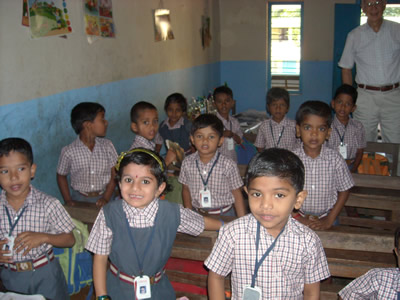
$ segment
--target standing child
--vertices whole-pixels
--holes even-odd
[[[116,165],[117,175],[122,199],[114,201],[103,207],[100,211],[90,235],[86,248],[94,254],[93,277],[97,298],[104,299],[122,300],[131,299],[154,299],[158,300],[171,299],[176,299],[174,291],[165,273],[164,267],[170,255],[175,236],[177,231],[193,235],[199,235],[204,229],[215,230],[221,226],[219,221],[203,217],[196,213],[177,204],[163,201],[158,198],[164,191],[167,179],[165,162],[155,152],[142,148],[136,148],[121,154]],[[110,259],[110,269],[106,267]]]
[[[242,144],[243,133],[240,127],[239,121],[235,117],[230,116],[230,112],[234,105],[233,95],[232,91],[229,87],[225,86],[220,86],[214,90],[213,96],[215,105],[217,110],[217,116],[222,122],[224,126],[224,133],[223,131],[224,141],[220,148],[217,150],[222,154],[230,158],[237,163],[237,156],[235,148],[235,145]]]
[[[33,187],[30,183],[35,174],[36,166],[33,162],[32,148],[28,142],[20,138],[8,138],[0,141],[0,185],[2,189],[0,200],[0,275],[2,283],[7,290],[25,294],[40,294],[49,299],[69,299],[68,291],[65,278],[57,259],[54,259],[53,247],[73,247],[75,240],[72,232],[74,225],[69,215],[58,200],[41,192]]]
[[[183,161],[178,181],[182,184],[182,197],[184,206],[188,208],[192,208],[204,214],[208,214],[234,216],[236,211],[238,217],[245,215],[245,207],[241,189],[243,183],[236,163],[218,152],[218,147],[222,145],[224,139],[223,134],[224,128],[220,119],[214,115],[210,114],[203,114],[196,118],[193,123],[190,140],[197,150],[194,154],[186,157]]]
[[[285,117],[289,110],[290,102],[289,94],[285,89],[276,87],[270,89],[267,94],[266,103],[266,107],[267,113],[271,115],[270,119],[262,122],[258,130],[257,137],[254,144],[259,152],[265,149],[276,147],[291,150],[295,148],[298,143],[296,136],[296,122]]]
[[[75,106],[71,113],[71,123],[74,130],[78,135],[76,140],[62,149],[57,168],[57,182],[61,193],[66,204],[70,205],[74,205],[74,201],[95,203],[100,207],[110,201],[115,189],[115,183],[114,179],[115,175],[114,166],[118,155],[111,141],[107,139],[103,138],[106,134],[108,123],[105,117],[105,110],[103,106],[97,103],[88,102],[84,102]],[[70,173],[71,185],[71,192],[70,190],[67,177]]]
[[[298,213],[294,215],[299,221],[313,229],[318,230],[324,230],[329,228],[335,223],[338,216],[349,196],[349,189],[354,185],[353,180],[345,161],[338,151],[331,149],[324,144],[329,137],[331,132],[330,126],[332,121],[331,111],[329,105],[320,101],[307,101],[301,105],[296,114],[296,124],[297,135],[301,137],[302,143],[293,152],[299,156],[305,166],[305,188],[309,193]]]
[[[378,268],[372,269],[362,276],[355,279],[339,292],[340,298],[344,300],[364,300],[385,299],[400,300],[400,257],[399,259],[400,252],[400,226],[395,231],[395,244],[394,250],[397,260],[397,268]]]
[[[352,86],[343,83],[336,91],[334,98],[330,104],[335,112],[335,116],[332,125],[332,133],[328,141],[328,146],[335,150],[338,150],[345,160],[348,165],[351,172],[357,172],[358,167],[362,159],[363,153],[366,146],[365,130],[361,122],[350,117],[350,114],[356,110],[357,90]]]
[[[326,257],[321,243],[316,233],[293,219],[291,215],[292,210],[300,208],[307,194],[303,189],[304,181],[304,167],[300,159],[290,151],[283,149],[271,148],[255,156],[250,163],[246,176],[246,185],[245,190],[248,194],[251,213],[222,227],[217,240],[210,255],[204,263],[209,269],[208,286],[209,300],[224,299],[224,278],[231,272],[232,300],[243,299],[304,299],[319,299],[320,289],[320,281],[330,276]]]

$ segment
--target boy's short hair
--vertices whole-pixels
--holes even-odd
[[[93,122],[99,112],[105,112],[105,108],[100,104],[92,102],[83,102],[78,104],[72,109],[71,114],[71,124],[76,134],[80,134],[80,133],[83,129],[83,123],[87,121]]]
[[[269,177],[277,177],[281,179],[286,180],[293,186],[297,194],[303,190],[305,178],[305,170],[304,165],[299,157],[290,151],[282,148],[269,148],[260,153],[256,154],[249,163],[245,178],[246,187],[249,187],[252,180],[258,177],[268,176]]]
[[[231,89],[229,87],[225,86],[220,86],[216,88],[215,88],[213,93],[213,97],[215,100],[216,95],[219,94],[225,94],[229,95],[233,100],[233,93]]]
[[[23,154],[27,158],[31,165],[32,163],[33,165],[33,153],[31,145],[25,140],[21,138],[17,138],[13,137],[11,138],[7,138],[0,141],[0,157],[7,156],[8,156],[11,151],[17,152]]]
[[[139,114],[144,110],[148,109],[151,110],[156,110],[157,112],[157,108],[152,104],[148,102],[142,101],[140,101],[133,105],[130,112],[131,122],[136,124],[139,117]]]
[[[395,229],[395,248],[398,250],[400,250],[399,245],[400,247],[399,243],[400,237],[400,227],[397,227],[396,231]]]
[[[168,108],[171,103],[176,103],[179,105],[180,105],[182,112],[186,112],[187,110],[187,99],[180,93],[173,93],[167,97],[164,106],[164,111],[165,109],[166,113]]]
[[[296,114],[296,125],[300,125],[308,115],[315,115],[326,119],[326,120],[328,127],[330,127],[332,122],[332,113],[330,108],[328,104],[324,102],[316,100],[311,100],[303,103],[299,108]]]
[[[287,106],[290,107],[290,97],[288,92],[286,89],[278,87],[272,87],[268,92],[266,98],[266,108],[268,111],[268,105],[269,105],[276,101],[280,99],[283,99]]]
[[[357,100],[358,94],[357,89],[352,86],[347,84],[342,84],[344,85],[339,86],[336,91],[334,96],[334,100],[336,100],[339,95],[341,94],[345,94],[350,95],[353,101],[353,105],[355,105]]]
[[[193,122],[191,130],[191,135],[193,136],[196,131],[210,126],[214,130],[218,133],[219,137],[222,137],[223,135],[224,130],[224,126],[222,122],[216,115],[210,114],[203,114],[199,116],[193,121]]]

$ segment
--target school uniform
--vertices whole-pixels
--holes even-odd
[[[134,140],[131,146],[130,145],[130,150],[136,148],[143,148],[154,151],[155,149],[156,143],[143,137],[144,136],[136,135]],[[161,143],[162,145],[162,142]]]
[[[302,144],[293,151],[302,161],[305,167],[305,181],[304,190],[307,190],[308,194],[300,209],[300,213],[304,215],[308,214],[317,216],[321,218],[327,215],[337,201],[339,191],[345,191],[354,186],[354,182],[349,170],[345,161],[338,151],[332,149],[324,144],[321,149],[320,155],[316,158],[312,158],[305,154],[303,144]]]
[[[191,149],[191,145],[190,138],[192,123],[182,116],[174,126],[169,126],[169,117],[161,123],[159,129],[159,133],[164,140],[170,140],[179,144],[183,148],[185,152]]]
[[[276,244],[262,263],[257,273],[255,285],[261,289],[262,293],[261,299],[303,299],[304,284],[316,283],[330,276],[326,257],[320,240],[316,233],[289,216],[288,221],[282,233],[277,239]],[[257,236],[257,221],[251,213],[224,226],[220,230],[219,235],[210,255],[204,263],[207,268],[221,276],[226,276],[231,273],[232,300],[242,299],[244,289],[251,284],[255,268]],[[262,256],[275,240],[268,232],[266,228],[260,225],[259,249],[257,259],[260,260]]]
[[[219,152],[232,160],[237,163],[238,162],[237,155],[235,148],[236,142],[231,138],[225,137],[223,143],[218,149]],[[235,118],[229,115],[228,120],[224,118],[217,112],[216,116],[221,120],[224,126],[224,130],[229,130],[236,134],[242,139],[243,137],[243,133],[241,129],[239,121]]]
[[[276,148],[283,148],[288,150],[292,150],[298,146],[299,142],[296,136],[296,122],[285,117],[280,123],[278,123],[271,119],[273,118],[263,121],[259,127],[255,143],[254,142],[255,147],[263,149]]]
[[[224,211],[235,202],[232,191],[243,186],[243,182],[240,176],[237,165],[232,160],[217,152],[211,160],[206,164],[202,163],[198,152],[195,153],[186,157],[183,162],[178,180],[179,182],[188,186],[192,200],[192,204],[195,209],[203,208],[201,200],[200,191],[204,189],[204,182],[208,177],[207,187],[211,194],[211,208],[214,209],[227,208]]]
[[[117,200],[108,204],[101,209],[87,242],[86,249],[96,254],[108,255],[112,265],[107,272],[107,293],[115,300],[134,299],[134,286],[128,276],[140,276],[140,264],[143,268],[143,274],[151,277],[155,276],[156,283],[151,285],[152,299],[176,299],[174,291],[164,271],[164,267],[170,255],[177,231],[193,235],[199,235],[204,229],[204,219],[196,213],[177,204],[166,201],[156,199],[143,209],[138,209],[131,206],[123,200]],[[136,242],[134,247],[130,237]]]
[[[361,122],[357,120],[350,118],[347,125],[342,124],[335,115],[334,119],[331,125],[332,129],[330,137],[327,143],[328,146],[333,149],[339,151],[339,147],[342,145],[346,145],[346,155],[345,159],[350,160],[354,160],[356,157],[357,150],[365,148],[367,145],[365,135],[365,130]]]
[[[377,300],[383,299],[392,300],[397,300],[400,296],[400,270],[397,268],[375,268],[377,269],[372,269],[362,276],[355,279],[339,292],[340,297],[344,300],[364,300],[362,299]]]
[[[0,276],[4,286],[8,290],[26,294],[41,294],[50,299],[69,299],[65,277],[57,259],[54,259],[54,255],[51,244],[43,244],[29,251],[28,255],[23,255],[23,251],[18,253],[14,252],[12,257],[14,262],[10,264],[1,264]],[[51,234],[69,233],[73,230],[74,226],[72,219],[57,199],[39,191],[31,185],[31,189],[22,207],[16,212],[6,199],[6,193],[3,189],[0,196],[0,236],[2,240],[8,236],[13,225],[16,224],[11,233],[11,236],[15,237],[19,234],[28,231],[39,232]]]
[[[64,176],[70,175],[72,191],[72,200],[90,202],[96,202],[105,191],[108,184],[111,178],[111,170],[117,161],[118,155],[111,141],[107,139],[95,137],[95,145],[92,151],[77,137],[75,141],[62,149],[57,168],[57,173]]]

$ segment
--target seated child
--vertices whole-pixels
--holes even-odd
[[[220,86],[215,89],[213,95],[214,101],[217,111],[217,116],[222,122],[224,126],[224,133],[223,131],[224,140],[223,144],[217,150],[222,154],[230,158],[237,163],[238,161],[236,152],[235,145],[242,144],[243,133],[240,127],[239,121],[235,118],[229,115],[231,110],[234,105],[233,95],[232,91],[229,87],[225,86]]]
[[[296,122],[285,117],[289,109],[290,101],[289,94],[285,89],[276,87],[270,89],[267,94],[266,101],[266,107],[267,113],[271,115],[271,118],[262,122],[258,130],[256,140],[254,144],[259,152],[264,151],[262,150],[275,147],[293,150],[298,144],[296,136]]]
[[[251,213],[222,227],[217,240],[210,255],[205,262],[205,266],[209,269],[208,284],[208,292],[210,299],[224,299],[224,278],[231,272],[232,300],[243,299],[304,299],[319,299],[320,287],[320,281],[330,276],[326,257],[320,240],[316,233],[293,219],[291,215],[292,210],[300,208],[307,194],[303,189],[304,181],[304,167],[300,159],[287,149],[270,148],[256,155],[250,162],[246,176],[246,183],[245,190],[248,195]],[[258,295],[259,297],[245,297]]]
[[[352,85],[342,84],[336,91],[334,98],[331,103],[332,108],[336,112],[332,124],[332,133],[328,141],[328,146],[335,150],[338,150],[346,161],[351,172],[356,173],[362,159],[363,153],[366,146],[365,130],[361,122],[350,117],[350,114],[356,110],[357,90]]]
[[[73,247],[75,240],[73,233],[74,225],[71,218],[58,200],[34,188],[31,184],[31,179],[35,176],[36,166],[33,162],[32,148],[28,142],[20,138],[8,138],[0,141],[0,185],[2,189],[0,197],[0,278],[5,288],[9,291],[25,294],[40,294],[49,299],[69,299],[68,290],[65,277],[57,259],[54,259],[53,247]]]
[[[394,250],[397,260],[397,268],[380,268],[372,269],[362,276],[355,279],[339,292],[340,299],[347,300],[356,300],[391,299],[396,300],[400,299],[400,272],[399,268],[400,264],[400,242],[399,244],[400,236],[400,227],[398,227],[395,232],[395,246]]]
[[[107,139],[103,138],[106,134],[108,123],[105,119],[105,110],[103,106],[97,103],[89,102],[84,102],[77,105],[72,109],[71,116],[71,123],[74,130],[78,136],[76,140],[62,149],[57,168],[57,181],[59,188],[64,200],[67,205],[74,205],[74,201],[96,203],[97,206],[101,206],[109,202],[113,195],[116,185],[114,180],[115,174],[114,168],[118,155],[111,141]],[[70,190],[67,177],[70,173],[71,185],[71,192]]]
[[[167,119],[162,122],[159,129],[159,133],[165,142],[167,139],[180,145],[181,148],[187,153],[191,153],[191,148],[190,135],[192,123],[185,117],[187,110],[187,100],[181,93],[175,93],[168,96],[165,102],[164,109],[167,115]]]
[[[198,151],[186,157],[183,161],[178,181],[182,184],[182,197],[184,206],[188,208],[192,208],[204,214],[217,214],[231,216],[235,215],[233,204],[236,211],[237,216],[243,216],[245,213],[245,207],[241,189],[243,182],[240,176],[237,164],[217,151],[218,147],[222,145],[224,139],[223,134],[224,128],[222,123],[219,118],[211,114],[203,114],[196,118],[193,123],[190,138],[192,143]]]
[[[217,230],[221,225],[220,221],[204,217],[175,203],[158,199],[166,187],[166,166],[163,160],[153,151],[142,148],[136,148],[121,154],[116,165],[117,175],[122,198],[109,203],[100,210],[89,237],[86,248],[94,254],[93,276],[95,289],[97,297],[116,300],[135,299],[176,299],[174,291],[167,277],[164,273],[164,267],[170,255],[177,231],[193,235],[199,235],[204,229],[211,230]],[[106,267],[109,259],[111,268]]]
[[[299,211],[300,214],[295,214],[294,217],[304,224],[315,230],[324,230],[330,228],[335,222],[340,212],[348,199],[349,194],[349,190],[354,184],[353,180],[345,161],[339,152],[328,147],[324,143],[329,138],[331,131],[330,127],[332,120],[330,107],[326,103],[319,101],[307,101],[300,106],[296,114],[296,127],[297,135],[301,137],[302,143],[293,152],[299,156],[305,166],[305,188],[308,192],[308,195]]]

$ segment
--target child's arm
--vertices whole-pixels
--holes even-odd
[[[316,283],[309,284],[305,284],[304,287],[304,300],[319,300],[320,298],[320,282],[314,282]]]
[[[224,285],[225,278],[210,270],[208,276],[208,289],[209,299],[212,300],[225,300],[225,296]]]
[[[105,295],[107,295],[106,284],[106,275],[107,267],[108,255],[106,255],[94,254],[93,267],[93,277],[94,285],[97,297]]]
[[[260,153],[265,149],[263,148],[256,147],[257,151]]]
[[[189,208],[191,209],[193,208],[192,203],[192,201],[189,188],[187,185],[183,184],[182,185],[182,193],[183,205],[185,208]]]
[[[14,244],[14,248],[16,251],[18,253],[24,250],[23,255],[27,255],[30,250],[38,247],[43,244],[49,244],[53,246],[62,248],[67,247],[71,247],[75,244],[75,240],[74,236],[72,232],[67,233],[53,234],[44,233],[40,232],[35,232],[27,231],[17,235]]]
[[[241,188],[239,188],[232,191],[233,197],[234,195],[235,202],[234,204],[237,216],[240,217],[244,216],[246,213],[246,209],[245,205]]]
[[[61,175],[57,173],[57,182],[61,193],[64,200],[65,204],[73,206],[74,205],[75,205],[74,201],[71,198],[69,187],[68,183],[67,176],[63,175]]]
[[[353,165],[352,169],[350,170],[352,174],[353,173],[357,172],[359,166],[361,162],[364,151],[364,149],[362,148],[358,149],[357,150],[356,155]]]
[[[116,177],[116,172],[114,167],[112,167],[111,170],[111,177],[109,182],[106,187],[106,189],[103,195],[100,199],[97,200],[96,205],[97,207],[101,207],[105,205],[105,204],[109,202],[114,192],[116,186],[115,175]]]
[[[204,230],[215,231],[220,229],[223,224],[223,222],[221,222],[221,220],[216,219],[204,216]]]
[[[162,144],[156,144],[155,147],[155,152],[158,153],[159,153],[162,147]]]

